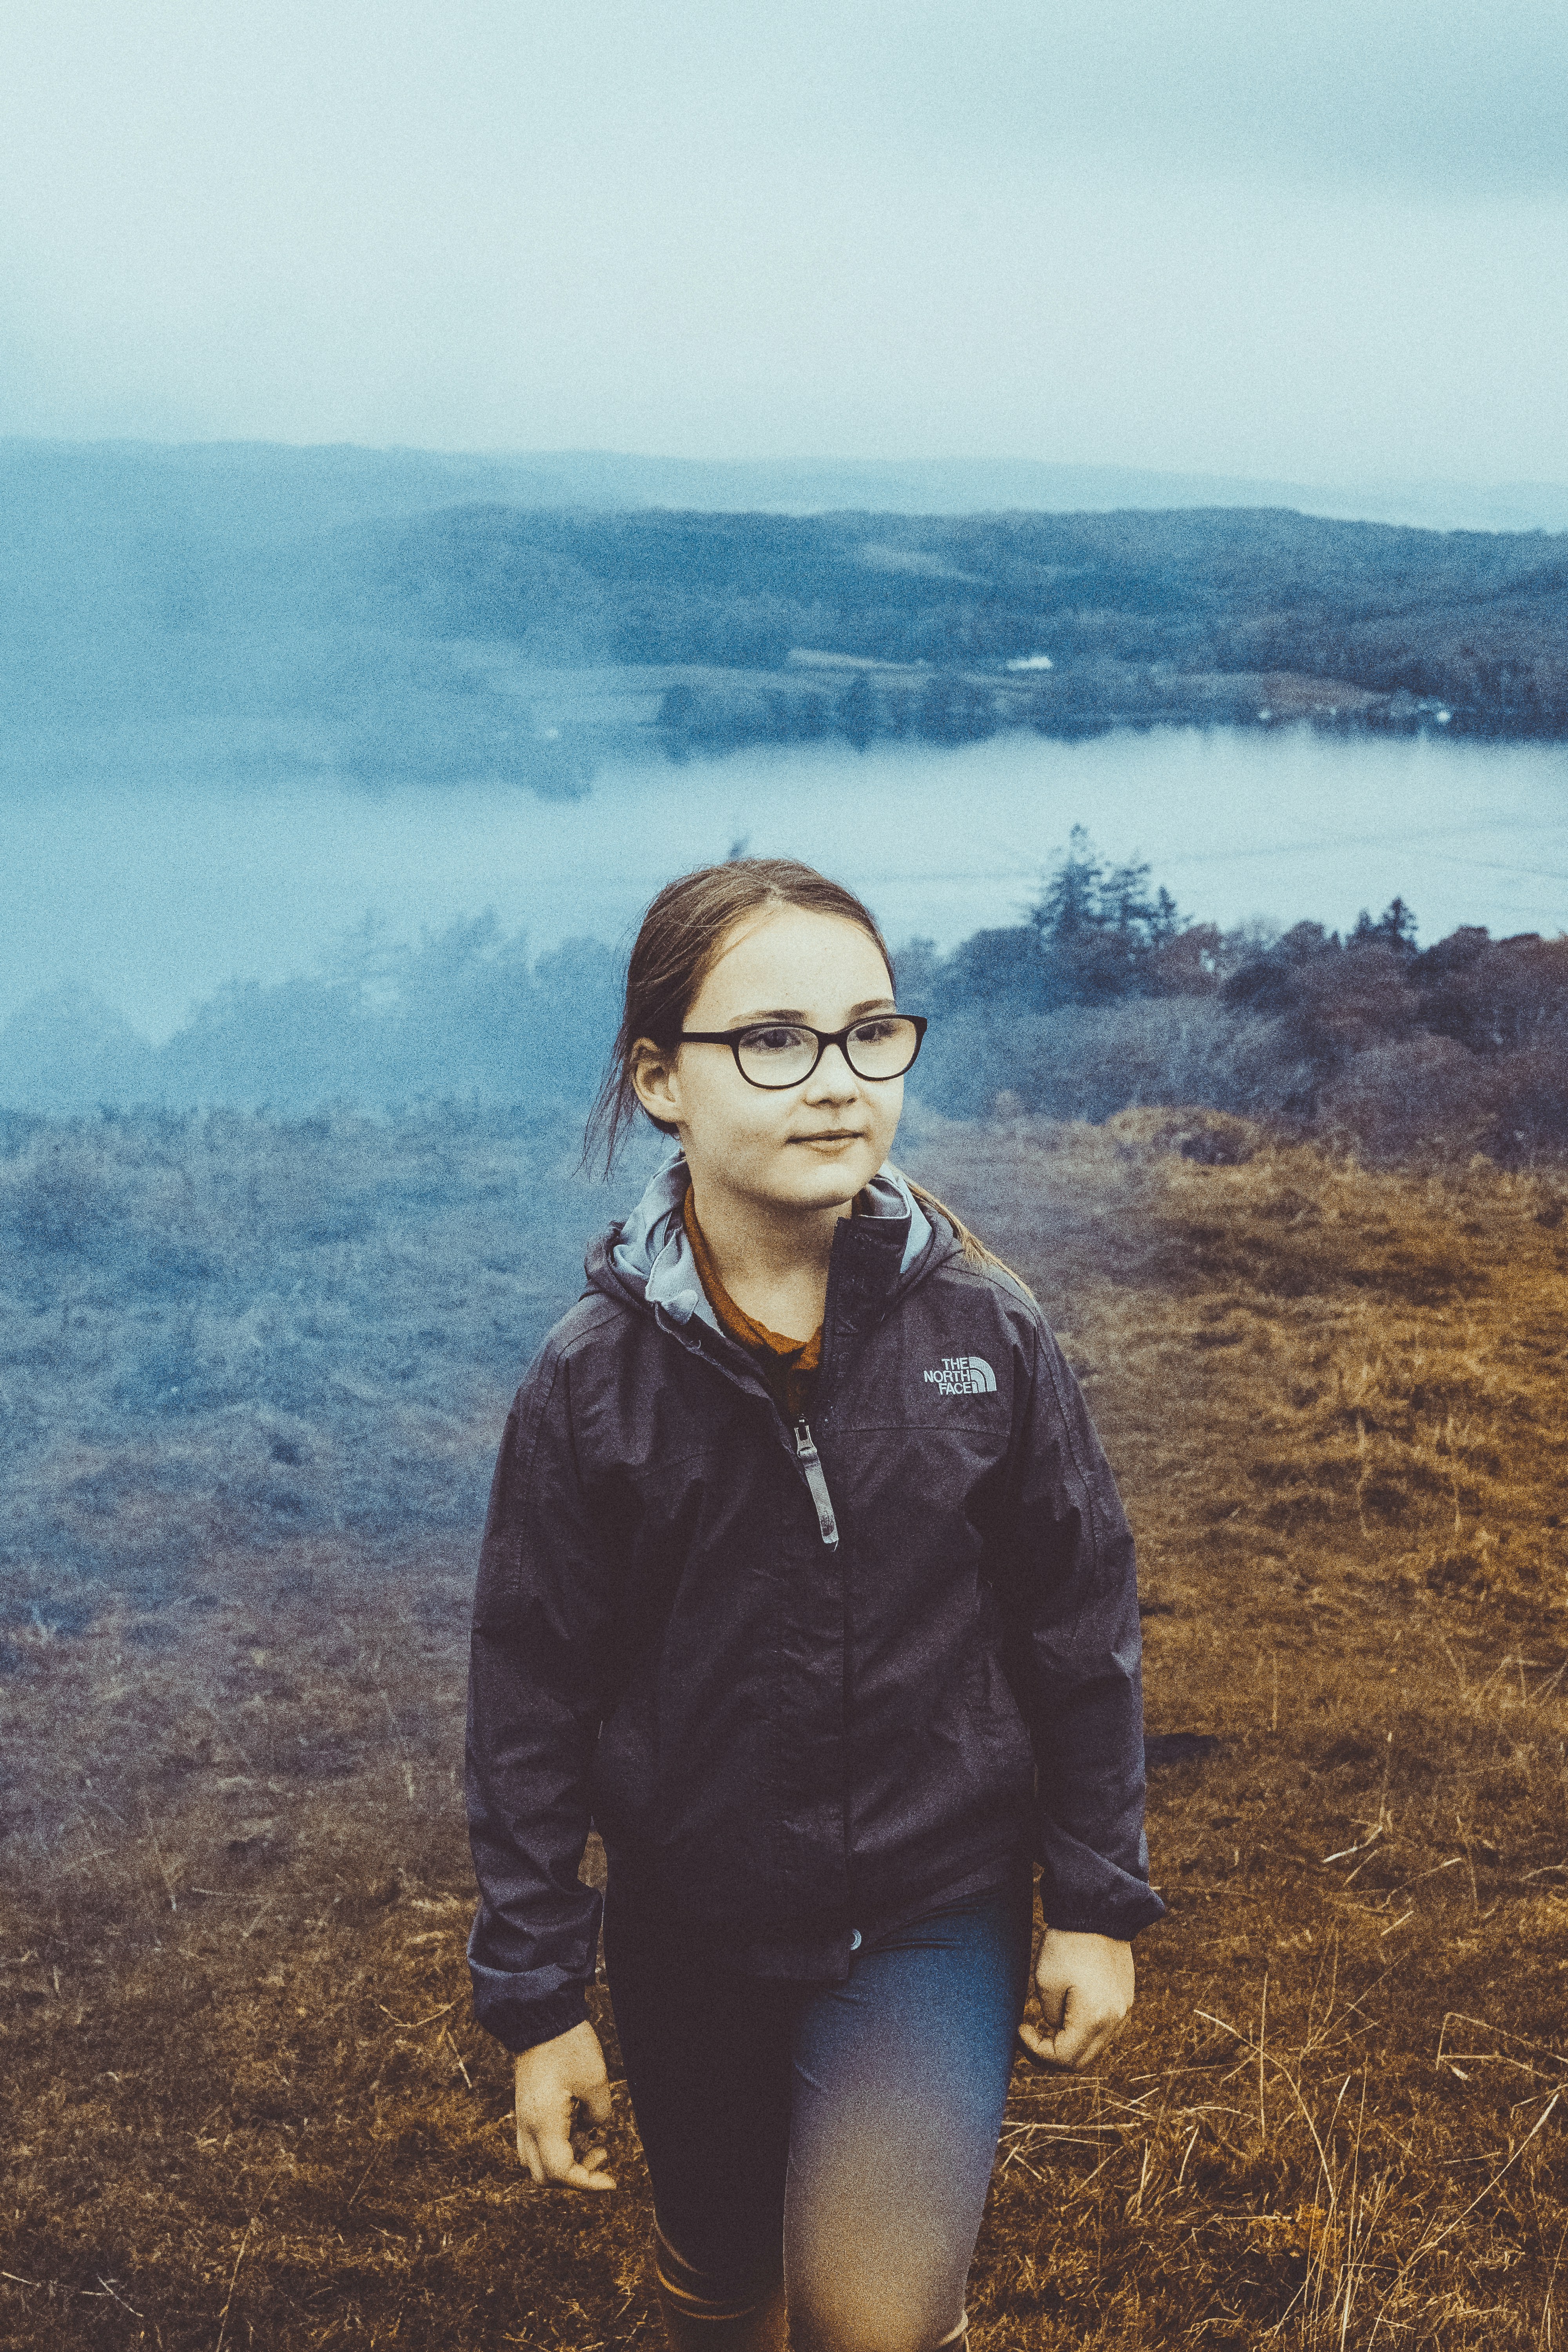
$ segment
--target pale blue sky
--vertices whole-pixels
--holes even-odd
[[[0,431],[521,448],[606,447],[698,457],[983,455],[1347,482],[1422,477],[1490,482],[1568,477],[1568,13],[1558,0],[1038,0],[791,3],[472,0],[10,0],[0,73]]]

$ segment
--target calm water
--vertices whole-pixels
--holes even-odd
[[[68,980],[91,986],[156,1039],[178,1025],[192,1003],[233,976],[271,979],[310,968],[370,912],[405,936],[487,909],[542,948],[574,933],[617,939],[662,880],[745,839],[752,850],[806,856],[867,894],[894,940],[921,932],[950,944],[979,926],[1016,919],[1078,822],[1110,858],[1145,857],[1186,913],[1229,923],[1254,916],[1343,926],[1400,893],[1415,907],[1426,943],[1464,920],[1504,932],[1568,929],[1568,752],[1552,749],[1173,730],[1066,745],[1019,736],[957,751],[760,751],[677,768],[661,763],[605,770],[584,802],[552,804],[503,787],[419,788],[380,795],[328,787],[156,794],[95,782],[0,803],[7,845],[0,877],[0,1018],[37,990]]]

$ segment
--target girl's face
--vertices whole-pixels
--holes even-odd
[[[634,1084],[646,1110],[677,1128],[700,1197],[721,1189],[781,1208],[826,1209],[849,1202],[887,1158],[902,1108],[903,1079],[865,1081],[850,1069],[839,1047],[829,1045],[808,1077],[788,1089],[759,1089],[743,1077],[727,1044],[687,1044],[668,1054],[647,1044],[634,1068]],[[769,1020],[800,1022],[830,1032],[895,1005],[887,968],[873,940],[858,924],[840,917],[788,906],[734,928],[710,969],[681,1025],[688,1031],[726,1031]]]

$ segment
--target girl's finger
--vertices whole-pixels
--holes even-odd
[[[574,2159],[567,2168],[550,2176],[555,2185],[579,2189],[615,2189],[615,2177],[604,2169],[608,2161],[606,2151],[601,2147],[589,2150],[581,2161]]]
[[[563,2131],[538,2137],[537,2145],[543,2168],[543,2178],[549,2180],[565,2181],[583,2169],[576,2158],[568,2136]]]
[[[1032,2053],[1045,2063],[1066,2071],[1081,2070],[1099,2057],[1113,2038],[1122,2021],[1110,2016],[1089,2023],[1075,2015],[1070,2026],[1064,2025],[1054,2033],[1042,2036],[1027,2021],[1020,2021],[1018,2034]]]
[[[1019,2037],[1034,2057],[1044,2063],[1056,2066],[1063,2065],[1065,2062],[1058,2056],[1055,2047],[1055,2037],[1043,2036],[1032,2024],[1026,2021],[1020,2023],[1018,2030]]]

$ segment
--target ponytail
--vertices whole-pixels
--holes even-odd
[[[905,1176],[903,1180],[913,1197],[924,1211],[937,1213],[952,1229],[959,1242],[965,1263],[974,1266],[990,1266],[1005,1274],[1037,1305],[1033,1290],[1007,1264],[984,1243],[951,1207],[923,1187]]]

